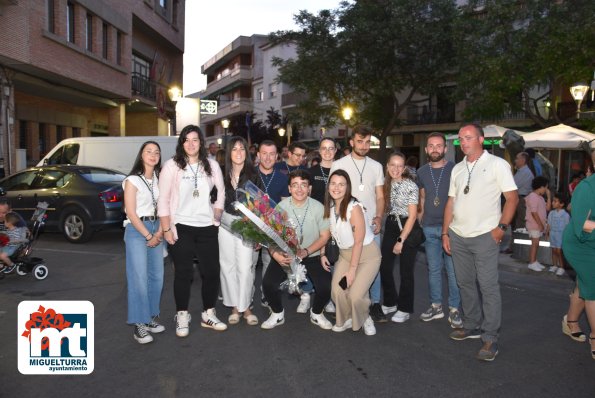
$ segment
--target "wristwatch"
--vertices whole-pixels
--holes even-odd
[[[399,236],[396,241],[398,243],[400,243],[404,240]]]
[[[508,227],[508,225],[506,224],[501,224],[503,223],[499,224],[498,223],[498,228],[499,228],[504,231],[506,231]]]

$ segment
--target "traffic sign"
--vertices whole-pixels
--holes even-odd
[[[200,100],[200,114],[215,115],[217,114],[217,101],[215,100]]]

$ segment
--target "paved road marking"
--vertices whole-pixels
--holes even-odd
[[[121,256],[125,254],[124,252],[120,253],[108,252],[82,251],[84,250],[68,250],[54,249],[42,248],[36,247],[35,250],[38,251],[45,251],[52,252],[65,253],[86,254],[98,255],[109,256]]]

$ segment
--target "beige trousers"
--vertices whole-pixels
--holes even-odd
[[[350,264],[352,249],[341,249],[339,259],[336,263],[332,280],[331,291],[331,296],[336,306],[336,324],[342,326],[346,320],[352,319],[353,324],[352,329],[355,331],[359,330],[369,315],[370,300],[369,295],[369,289],[379,271],[381,256],[380,250],[374,241],[364,246],[362,252],[353,283],[348,289],[344,290],[339,286],[339,282],[348,271]]]

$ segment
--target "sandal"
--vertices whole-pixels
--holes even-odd
[[[238,313],[232,313],[228,318],[228,323],[232,325],[237,324],[239,323],[240,319],[240,314]]]
[[[591,354],[593,359],[595,359],[595,351],[591,345]],[[595,337],[592,337],[590,334],[589,339],[591,341],[595,341]]]
[[[258,324],[258,318],[253,314],[249,314],[251,315],[245,315],[244,318],[249,326],[254,326]]]
[[[578,320],[572,321],[567,320],[567,315],[564,315],[562,322],[562,332],[567,335],[572,339],[579,342],[585,342],[586,340],[586,335],[581,331],[576,332],[572,332],[570,326],[567,324],[574,323],[578,323]]]

